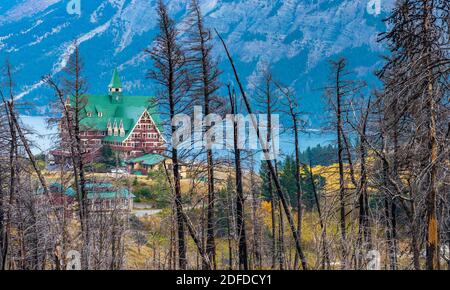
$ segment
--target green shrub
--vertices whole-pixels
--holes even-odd
[[[137,177],[135,177],[132,184],[134,186],[138,186],[139,185]]]
[[[140,187],[136,189],[134,193],[137,197],[139,197],[147,199],[151,199],[153,197],[151,189],[148,187]]]

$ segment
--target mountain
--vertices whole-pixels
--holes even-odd
[[[380,55],[385,54],[385,47],[377,41],[378,33],[387,30],[382,20],[393,4],[394,0],[382,0],[381,14],[369,14],[368,3],[381,0],[202,0],[201,2],[207,25],[223,34],[236,61],[238,69],[246,81],[249,88],[257,82],[258,72],[266,63],[270,63],[276,78],[294,87],[301,100],[303,110],[311,113],[311,124],[317,124],[323,115],[322,88],[326,85],[329,60],[341,56],[346,56],[357,77],[367,80],[371,85],[377,85],[372,71],[381,65]],[[121,71],[125,90],[131,94],[155,94],[156,89],[150,80],[144,78],[146,71],[152,64],[143,50],[151,45],[157,30],[156,24],[155,0],[80,0],[81,15],[67,13],[67,5],[71,0],[9,0],[0,2],[0,59],[9,58],[16,70],[14,77],[18,98],[24,101],[32,101],[36,106],[31,113],[40,114],[47,112],[51,94],[39,80],[45,74],[58,74],[64,66],[67,58],[73,50],[72,41],[77,38],[84,61],[90,92],[95,93],[105,92],[115,66]],[[186,13],[189,0],[170,0],[169,5],[172,15],[180,21]],[[222,79],[225,83],[233,78],[221,47],[216,45],[215,52],[221,60],[220,65],[223,72]],[[180,29],[185,25],[181,21]]]

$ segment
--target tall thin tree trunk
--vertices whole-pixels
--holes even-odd
[[[426,241],[426,265],[428,270],[438,270],[440,267],[439,229],[436,212],[437,195],[436,188],[436,178],[437,172],[436,168],[437,156],[436,118],[436,108],[433,87],[433,82],[432,69],[428,67],[427,72],[427,98],[429,114],[429,148],[430,164],[429,191],[426,197],[427,236]],[[430,14],[431,14],[433,2],[429,0],[423,0],[424,20],[424,31],[425,35],[424,44],[427,50],[426,61],[427,67],[430,65],[431,43],[429,39]]]
[[[285,249],[284,230],[284,223],[283,212],[281,208],[281,204],[278,204],[279,208],[278,210],[279,216],[279,224],[278,231],[279,229],[278,236],[279,239],[278,244],[279,246],[278,255],[279,269],[284,271],[285,267]]]
[[[366,111],[361,117],[361,128],[359,144],[360,160],[360,183],[358,187],[359,191],[359,230],[358,237],[359,251],[357,260],[358,264],[358,268],[361,268],[362,257],[365,256],[364,246],[366,246],[369,250],[372,249],[372,241],[370,223],[369,212],[368,195],[367,172],[366,157],[367,153],[366,146],[366,137],[367,121],[369,113],[370,103],[370,99],[367,106]]]
[[[341,73],[344,68],[345,64],[343,60],[341,60],[337,63],[336,72],[336,81],[335,85],[336,93],[336,102],[337,106],[336,111],[336,122],[338,149],[339,178],[339,189],[340,211],[340,221],[341,243],[342,259],[341,266],[344,270],[348,268],[347,254],[346,233],[346,212],[345,197],[346,199],[345,182],[343,159],[343,145],[342,140],[343,132],[341,104],[342,100],[341,83]]]
[[[227,234],[228,250],[229,270],[232,270],[233,268],[233,248],[232,243],[233,239],[232,234],[232,209],[231,205],[232,199],[231,201],[228,197],[227,200],[228,207],[227,218]]]
[[[233,121],[234,143],[235,168],[236,174],[235,173],[236,182],[236,230],[238,234],[239,270],[248,270],[248,258],[246,236],[245,222],[244,203],[241,162],[240,151],[238,147],[238,136],[237,121],[235,118]],[[229,87],[228,89],[230,102],[233,116],[236,114],[236,101],[234,96],[231,92]]]
[[[274,184],[286,215],[290,229],[296,245],[296,249],[299,255],[302,264],[302,268],[305,270],[308,268],[306,260],[294,221],[287,201],[274,167],[269,156],[266,151],[265,156],[266,162],[268,166],[269,171],[273,178]],[[232,67],[235,78],[238,85],[248,113],[252,115],[252,110],[248,99],[246,95],[242,84],[237,73],[235,65],[224,40],[216,30],[216,34],[218,35],[221,42],[226,52],[229,62]],[[264,140],[263,141],[263,136],[261,136],[259,128],[256,122],[255,118],[251,118],[253,127],[256,131],[257,137],[260,145],[266,144]]]
[[[276,214],[277,202],[276,198],[273,193],[273,189],[272,178],[270,172],[267,177],[267,184],[270,197],[271,207],[271,222],[272,228],[271,226],[272,234],[271,238],[272,244],[272,263],[271,268],[275,269],[277,257],[278,250],[277,246],[276,227]],[[271,140],[272,122],[271,123],[272,106],[272,102],[270,90],[270,85],[271,77],[269,73],[266,78],[266,85],[265,89],[266,97],[266,103],[267,107],[266,111],[267,117],[267,126],[266,145],[270,144]],[[268,151],[268,145],[266,149]]]
[[[301,169],[299,143],[299,133],[297,121],[297,117],[292,108],[291,112],[294,129],[294,133],[295,155],[296,173],[295,180],[296,178],[297,200],[297,225],[298,233],[301,240],[302,237],[302,201],[303,191],[302,184]],[[298,255],[295,255],[294,270],[298,268]]]
[[[258,196],[254,173],[254,163],[253,154],[250,157],[251,162],[250,163],[250,189],[252,197],[252,210],[253,228],[252,226],[253,232],[253,242],[254,262],[253,269],[255,266],[259,269],[263,268],[262,267],[262,261],[260,245],[259,241],[260,231],[260,223],[258,214],[259,206],[259,196]]]
[[[309,156],[310,175],[311,183],[315,201],[318,213],[321,230],[322,250],[322,259],[321,263],[322,269],[329,269],[330,267],[330,261],[329,254],[327,246],[327,240],[326,225],[323,219],[319,198],[314,180],[314,176],[312,170],[312,162],[310,157]]]
[[[270,176],[270,172],[267,177],[268,192],[269,192],[271,208],[271,256],[272,258],[271,269],[275,269],[276,265],[277,251],[277,247],[276,226],[276,213],[277,203],[276,198],[273,192],[271,174]]]

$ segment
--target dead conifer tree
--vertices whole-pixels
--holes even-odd
[[[220,74],[217,64],[212,55],[212,35],[210,30],[205,25],[201,9],[197,0],[191,0],[189,4],[189,16],[187,20],[188,26],[186,43],[188,43],[187,52],[190,64],[190,73],[192,85],[191,90],[194,98],[198,98],[203,107],[205,117],[214,112],[214,94],[219,88],[218,78]],[[210,261],[213,261],[214,268],[216,268],[215,229],[216,224],[214,215],[215,209],[215,182],[213,152],[210,144],[206,144],[208,188],[207,214],[206,229],[206,251]],[[212,127],[206,123],[205,131],[207,131]]]
[[[75,40],[72,44],[73,53],[67,58],[67,65],[63,68],[64,74],[60,82],[53,79],[49,76],[44,77],[44,81],[53,89],[57,98],[62,111],[61,126],[61,142],[59,150],[63,155],[65,151],[69,150],[69,158],[72,166],[74,182],[74,187],[76,192],[82,237],[82,269],[89,269],[90,265],[90,244],[89,213],[88,198],[86,186],[87,181],[85,169],[86,163],[85,159],[86,153],[81,140],[81,121],[85,116],[86,98],[87,84],[82,74],[84,65],[80,55],[78,44]]]
[[[300,160],[300,147],[299,142],[300,124],[301,120],[300,118],[300,114],[298,110],[298,104],[290,89],[286,87],[284,87],[278,83],[276,83],[278,88],[286,100],[285,105],[287,108],[287,113],[291,118],[293,132],[295,159],[295,177],[296,189],[297,205],[296,203],[297,211],[297,227],[300,239],[302,238],[302,202],[303,194],[302,181],[301,170],[302,166]],[[294,262],[294,269],[298,269],[298,255],[296,254]]]
[[[176,124],[172,123],[176,114],[181,113],[180,108],[185,105],[184,100],[186,92],[188,91],[189,83],[187,68],[187,60],[178,38],[180,33],[174,21],[169,15],[168,9],[162,0],[158,0],[157,9],[159,28],[159,34],[157,35],[152,48],[145,50],[150,56],[154,63],[155,69],[150,70],[147,77],[153,80],[162,88],[159,106],[165,106],[168,111],[170,124],[170,132],[173,138],[177,129]],[[181,179],[180,172],[179,153],[176,144],[172,144],[171,153],[173,178],[174,198],[176,213],[178,248],[178,265],[180,269],[187,269],[186,247],[184,219],[182,209]]]
[[[448,158],[447,146],[448,140],[448,84],[449,59],[448,54],[450,4],[443,0],[403,0],[397,2],[387,21],[390,25],[389,31],[381,35],[381,40],[388,42],[391,55],[386,58],[387,62],[379,74],[385,86],[380,102],[384,106],[385,138],[394,139],[395,151],[386,150],[383,156],[389,188],[393,189],[409,218],[412,243],[411,247],[414,254],[414,267],[419,269],[418,246],[421,235],[419,225],[425,215],[426,257],[426,269],[440,269],[440,229],[443,222],[437,218],[441,207],[437,200],[446,198],[440,190],[445,186],[439,181],[444,171],[445,163],[440,161]],[[393,162],[393,152],[402,152],[402,163]],[[409,176],[407,184],[399,175],[402,173]]]
[[[237,119],[233,117],[233,141],[235,169],[236,198],[236,232],[238,235],[238,243],[239,265],[239,270],[248,270],[248,259],[245,222],[245,208],[244,203],[243,182],[241,162],[241,151],[238,146],[239,142],[238,137]],[[229,85],[228,90],[232,117],[237,113],[237,106],[235,94],[231,92]]]
[[[294,222],[285,193],[283,191],[277,175],[275,169],[268,152],[264,152],[264,154],[269,171],[274,181],[276,190],[281,202],[288,221],[289,226],[294,239],[296,245],[296,249],[301,261],[302,268],[306,270],[308,268],[306,258],[304,254],[299,236],[296,228]],[[244,103],[248,113],[252,115],[252,110],[248,99],[238,74],[232,57],[225,42],[218,32],[216,31],[217,35],[218,35],[225,50],[228,59],[233,70],[234,75],[237,83],[239,87]],[[255,118],[251,118],[252,120],[252,124],[255,129],[257,135],[258,141],[262,148],[267,148],[267,144],[260,132],[258,125],[256,122]]]

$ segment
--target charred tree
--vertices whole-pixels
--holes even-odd
[[[199,98],[203,106],[205,117],[214,111],[213,97],[219,86],[218,79],[220,72],[217,67],[217,62],[213,59],[212,52],[213,47],[211,31],[205,26],[200,6],[197,0],[191,0],[189,7],[189,12],[188,25],[190,26],[187,32],[188,36],[186,41],[188,45],[187,53],[191,64],[190,72],[194,97]],[[215,209],[215,191],[214,168],[215,166],[211,146],[212,144],[206,144],[207,166],[208,188],[206,239],[206,251],[210,260],[213,261],[214,268],[216,268],[215,231],[216,224],[214,215]],[[207,131],[212,127],[207,125],[205,129]]]
[[[155,64],[155,69],[148,72],[148,78],[153,79],[163,90],[162,94],[169,113],[170,127],[170,132],[173,137],[178,127],[172,122],[177,114],[188,85],[187,66],[187,60],[178,38],[180,32],[177,28],[173,19],[169,16],[167,6],[160,0],[158,3],[157,9],[159,28],[159,32],[151,49],[146,50]],[[174,188],[176,215],[178,246],[178,265],[180,269],[187,269],[186,249],[184,219],[182,208],[181,180],[179,158],[179,153],[176,145],[172,143],[171,153]]]

